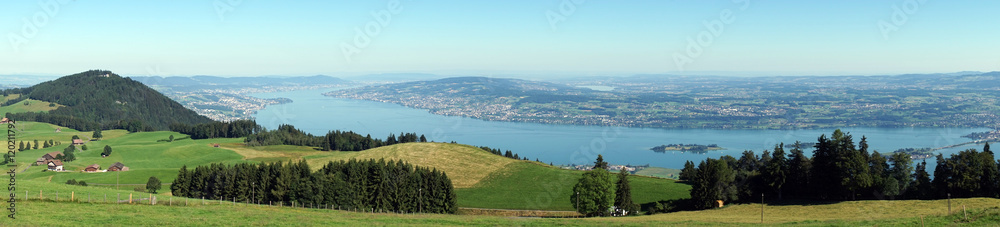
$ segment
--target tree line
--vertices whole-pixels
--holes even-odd
[[[708,158],[695,166],[694,162],[688,161],[679,176],[681,180],[692,183],[691,201],[678,201],[685,204],[673,204],[679,209],[686,207],[697,209],[704,209],[717,206],[716,199],[728,202],[747,203],[760,201],[762,196],[773,199],[788,197],[817,200],[900,199],[941,199],[949,197],[1000,197],[1000,164],[986,143],[982,152],[970,149],[951,155],[948,159],[939,153],[933,181],[927,171],[926,160],[914,166],[909,154],[902,153],[892,153],[888,155],[868,151],[867,138],[863,137],[856,145],[850,134],[836,130],[829,139],[825,134],[819,137],[811,157],[803,152],[798,141],[787,156],[783,148],[784,144],[777,145],[772,152],[765,151],[759,156],[748,150],[738,159],[727,155],[717,159]]]
[[[315,172],[311,172],[307,163],[303,161],[296,163],[242,163],[229,166],[222,164],[212,164],[208,166],[199,166],[189,172],[186,166],[181,168],[176,179],[170,187],[173,195],[186,197],[238,201],[265,204],[327,205],[346,210],[370,210],[386,212],[417,213],[453,213],[457,211],[456,195],[451,181],[445,173],[437,170],[412,165],[401,161],[369,160],[352,160],[348,161],[330,162]]]
[[[328,132],[325,136],[315,136],[309,133],[304,132],[291,125],[280,125],[277,129],[269,131],[263,130],[256,133],[246,136],[245,143],[250,146],[285,145],[289,145],[319,147],[327,151],[339,150],[340,151],[359,151],[402,143],[417,142],[427,142],[426,136],[414,133],[400,133],[399,135],[391,134],[384,140],[377,138],[372,138],[371,135],[362,136],[352,131],[341,131],[337,130]]]
[[[264,131],[263,127],[259,125],[253,120],[237,120],[229,122],[214,122],[192,125],[181,123],[174,123],[169,126],[170,131],[173,131],[185,134],[190,135],[192,139],[227,138],[238,138],[247,136]]]
[[[514,153],[510,150],[506,150],[506,152],[503,152],[499,149],[493,148],[491,148],[487,146],[480,146],[479,148],[486,151],[496,155],[500,156],[517,160],[530,160],[525,156],[520,156],[516,153]],[[538,161],[537,158],[536,161]]]

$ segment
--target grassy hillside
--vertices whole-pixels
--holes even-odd
[[[584,172],[560,169],[536,162],[518,161],[502,171],[498,171],[480,183],[470,188],[460,188],[456,190],[459,200],[459,206],[468,207],[506,209],[549,210],[574,210],[570,201],[572,189]],[[637,176],[630,176],[632,189],[633,201],[638,204],[689,197],[690,186],[670,180]]]
[[[188,200],[188,206],[182,205],[185,198],[157,195],[158,205],[150,205],[145,201],[130,205],[102,202],[104,194],[112,198],[123,192],[123,198],[127,198],[129,192],[103,188],[71,186],[59,184],[29,181],[19,183],[17,220],[3,220],[3,226],[82,225],[162,225],[201,226],[205,225],[226,226],[267,225],[291,226],[314,225],[342,225],[361,226],[384,225],[413,225],[440,226],[444,225],[565,226],[715,226],[723,225],[736,226],[760,225],[760,204],[737,205],[713,210],[618,218],[516,218],[480,216],[426,214],[374,214],[331,210],[278,207],[225,203],[214,201]],[[921,226],[944,226],[962,224],[977,226],[994,226],[1000,222],[1000,199],[953,199],[952,203],[955,209],[952,215],[945,215],[948,201],[862,201],[810,206],[765,206],[765,224],[789,226]],[[38,189],[44,189],[46,201],[37,201]],[[69,202],[67,196],[71,191],[76,193],[76,200]],[[148,198],[149,194],[133,193],[134,198]],[[968,216],[967,220],[961,209],[962,205],[966,205]],[[22,201],[25,190],[29,192],[29,201]],[[53,202],[55,191],[60,193],[59,202]],[[173,198],[173,206],[165,205]],[[91,196],[91,202],[87,202],[87,195]]]
[[[473,146],[442,143],[405,143],[358,152],[336,152],[304,157],[313,169],[317,169],[330,161],[354,159],[372,159],[403,160],[419,166],[436,168],[445,172],[453,182],[456,188],[467,188],[475,185],[485,178],[503,169],[508,165],[518,161],[491,154]]]
[[[648,167],[635,173],[636,175],[649,176],[663,178],[674,179],[678,179],[681,170],[677,169],[672,169],[657,167]]]
[[[7,106],[0,107],[0,116],[6,116],[6,113],[38,112],[44,112],[52,110],[62,106],[57,104],[51,106],[49,105],[53,103],[31,99],[27,99]],[[13,94],[6,98],[4,101],[17,98],[18,94]],[[29,105],[24,105],[27,103]]]
[[[123,184],[143,184],[151,176],[155,176],[163,182],[171,182],[176,177],[178,169],[184,165],[192,166],[209,164],[215,162],[230,163],[245,162],[239,154],[229,150],[211,147],[211,143],[231,143],[240,141],[240,139],[216,139],[200,140],[182,139],[171,142],[161,141],[172,135],[176,138],[187,137],[185,135],[173,132],[152,132],[128,133],[123,130],[103,131],[105,139],[97,141],[86,141],[87,151],[76,151],[77,160],[64,163],[64,168],[69,172],[43,172],[43,166],[27,166],[46,153],[62,150],[71,144],[71,137],[76,134],[85,139],[89,138],[93,132],[80,132],[62,127],[62,132],[55,132],[56,125],[32,122],[18,122],[17,141],[28,141],[54,139],[63,144],[48,148],[24,151],[17,154],[18,170],[24,172],[17,176],[22,180],[65,182],[70,179],[84,180],[89,183],[112,184],[119,180]],[[103,170],[116,162],[121,162],[130,168],[130,171],[123,172],[87,173],[79,172],[88,165],[99,164]],[[111,146],[114,153],[109,157],[103,159],[100,155],[105,145]]]
[[[310,166],[317,169],[327,162],[352,159],[372,159],[405,160],[416,165],[436,168],[447,173],[457,188],[459,206],[481,208],[543,210],[573,210],[569,197],[572,193],[572,188],[582,175],[582,171],[564,170],[536,162],[515,160],[494,155],[473,146],[442,143],[405,143],[358,152],[325,152],[295,151],[290,153],[306,154],[300,157],[308,161]],[[688,197],[689,186],[672,180],[632,176],[633,199],[637,204]],[[260,158],[265,157],[272,158],[284,153],[268,147],[262,148],[237,148],[238,153]]]

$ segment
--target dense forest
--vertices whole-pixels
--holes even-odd
[[[716,207],[716,199],[728,202],[748,203],[760,201],[762,195],[772,200],[790,197],[798,199],[838,201],[864,199],[936,199],[974,197],[1000,197],[1000,166],[987,143],[981,152],[971,148],[946,158],[938,153],[933,181],[928,173],[926,161],[916,164],[915,169],[909,154],[899,152],[884,156],[876,151],[869,153],[867,140],[864,136],[855,146],[852,135],[836,130],[829,138],[824,135],[819,137],[812,156],[808,156],[802,151],[801,146],[796,146],[786,155],[782,144],[775,147],[773,152],[765,151],[759,156],[748,150],[738,159],[728,155],[717,159],[710,158],[701,162],[695,167],[694,162],[687,162],[680,175],[681,180],[692,183],[690,208],[701,209]]]
[[[190,135],[192,139],[225,138],[238,138],[247,136],[264,131],[263,127],[259,125],[253,120],[238,120],[230,122],[215,122],[193,125],[178,123],[171,124],[168,128],[172,131]]]
[[[208,166],[199,166],[189,172],[186,166],[182,167],[170,188],[174,196],[266,204],[282,204],[286,206],[324,207],[346,210],[364,210],[380,212],[415,213],[455,213],[457,209],[455,192],[451,181],[444,172],[416,166],[403,162],[377,160],[329,162],[316,172],[310,172],[309,166],[303,161],[296,163],[260,163],[256,164],[242,163],[231,166],[220,164],[212,164]]]
[[[319,147],[324,150],[331,151],[335,150],[344,151],[359,151],[402,143],[415,142],[427,142],[426,136],[413,133],[400,133],[399,135],[391,134],[384,140],[376,138],[372,138],[371,135],[362,136],[351,131],[341,131],[337,130],[328,132],[325,136],[316,136],[302,131],[291,125],[280,125],[277,129],[269,131],[262,130],[253,134],[247,135],[245,141],[247,145],[254,146],[281,145],[289,145]]]
[[[195,124],[212,122],[208,118],[197,114],[165,96],[141,83],[128,78],[124,78],[109,71],[92,70],[49,81],[27,88],[3,90],[2,94],[22,94],[21,97],[51,102],[66,105],[45,113],[8,113],[6,117],[23,121],[33,121],[51,123],[83,131],[89,131],[97,129],[125,129],[132,131],[166,130],[170,124],[176,123]]]

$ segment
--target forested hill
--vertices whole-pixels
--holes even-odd
[[[175,123],[195,124],[213,122],[208,118],[200,115],[139,82],[128,78],[124,78],[110,71],[92,70],[49,81],[27,88],[8,90],[4,93],[18,93],[27,94],[27,98],[66,105],[46,113],[23,113],[9,114],[13,119],[45,122],[57,124],[81,130],[92,130],[98,127],[105,129],[120,128],[132,131],[167,130],[169,125]]]

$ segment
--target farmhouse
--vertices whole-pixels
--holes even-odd
[[[128,171],[129,169],[120,162],[116,162],[107,169],[107,171]]]
[[[57,152],[51,152],[46,154],[42,156],[42,159],[47,160],[52,160],[56,159],[56,157],[64,155],[62,152],[61,152],[55,151]]]
[[[5,117],[1,119],[0,120],[0,124],[7,123],[9,122],[9,119]]]
[[[97,164],[93,164],[88,166],[84,169],[84,172],[98,172],[100,169],[100,165]]]
[[[63,165],[61,161],[57,160],[46,160],[46,165],[48,166],[48,170],[61,171],[63,171]]]
[[[83,145],[84,143],[85,142],[81,139],[73,139],[73,145]]]

